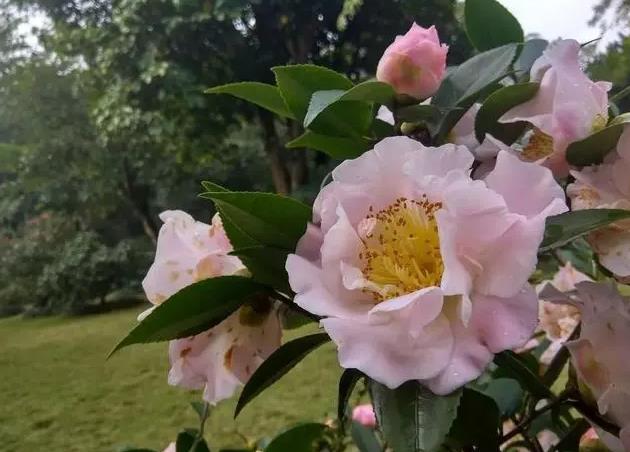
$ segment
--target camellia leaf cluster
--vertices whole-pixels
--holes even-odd
[[[204,404],[196,405],[202,428],[183,432],[169,450],[208,450],[202,432],[209,408],[242,388],[234,416],[250,405],[254,410],[257,396],[284,376],[310,352],[332,340],[343,371],[338,388],[338,419],[325,424],[307,423],[291,427],[267,443],[249,444],[243,450],[285,451],[346,450],[348,434],[360,451],[418,451],[578,450],[580,443],[596,437],[613,450],[630,450],[630,368],[625,357],[630,338],[630,212],[630,114],[619,114],[608,98],[609,82],[590,80],[579,65],[580,43],[569,39],[551,43],[538,39],[526,41],[518,21],[495,0],[466,0],[465,29],[478,54],[456,67],[446,68],[448,44],[440,41],[437,29],[414,25],[387,48],[372,79],[356,84],[342,74],[314,65],[274,66],[275,85],[246,81],[210,88],[207,94],[235,96],[303,126],[303,133],[285,147],[322,152],[340,162],[326,180],[312,206],[272,193],[236,192],[207,181],[200,196],[214,203],[217,214],[209,225],[178,211],[164,211],[155,260],[142,285],[153,307],[141,315],[137,326],[115,347],[169,340],[170,384],[203,391]],[[321,330],[283,343],[280,336],[294,319],[317,324]],[[347,418],[353,391],[372,401],[355,409],[354,421]]]

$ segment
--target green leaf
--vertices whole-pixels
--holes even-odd
[[[371,147],[372,142],[364,138],[352,138],[338,137],[323,135],[307,130],[305,133],[286,144],[286,148],[311,148],[325,153],[336,159],[348,159],[358,157]]]
[[[512,63],[516,56],[518,46],[514,44],[509,44],[504,46],[484,52],[473,57],[452,70],[443,81],[436,95],[432,99],[432,105],[449,111],[442,120],[439,128],[438,139],[444,140],[452,128],[472,105],[484,94],[509,73]]]
[[[309,127],[317,119],[319,115],[327,111],[330,107],[336,103],[354,101],[361,101],[364,103],[386,105],[391,103],[395,95],[393,88],[388,84],[377,81],[371,80],[359,84],[346,91],[340,90],[324,90],[313,93],[304,120],[304,128]]]
[[[338,407],[337,414],[339,422],[343,425],[346,415],[346,411],[349,399],[358,381],[363,377],[363,373],[355,369],[345,369],[340,378],[338,390]]]
[[[382,452],[383,448],[377,438],[374,430],[365,426],[364,426],[357,422],[352,422],[351,429],[351,436],[359,452]]]
[[[233,224],[243,234],[255,240],[258,244],[281,248],[293,251],[297,242],[305,232],[307,224],[311,219],[311,209],[303,203],[288,197],[269,193],[247,192],[206,192],[199,196],[214,200],[221,213],[225,214]]]
[[[176,444],[176,452],[211,452],[207,445],[204,439],[197,439],[198,431],[193,429],[189,429],[179,433],[177,437]]]
[[[232,221],[226,213],[221,210],[221,203],[216,201],[215,206],[221,218],[225,232],[229,239],[233,248],[245,248],[258,245],[256,241],[250,237],[239,228],[237,224]],[[202,181],[201,184],[207,192],[229,192],[230,190],[212,182],[208,181]]]
[[[370,381],[370,389],[375,411],[380,428],[388,444],[397,452],[428,452],[436,450],[441,446],[457,414],[457,409],[462,392],[459,390],[449,396],[437,396],[416,381],[407,382],[394,390],[374,381]]]
[[[614,209],[584,209],[565,213],[547,218],[544,238],[538,252],[546,252],[564,245],[590,232],[620,220],[630,218],[630,210]]]
[[[210,181],[202,181],[201,184],[204,189],[208,192],[229,192],[230,190],[218,184],[214,183]]]
[[[340,102],[335,102],[331,104],[315,118],[309,124],[308,129],[320,134],[341,137],[347,137],[360,138],[368,133],[373,117],[373,112],[371,104],[366,102],[350,101],[344,101]],[[319,93],[328,93],[332,91],[320,91],[314,94],[314,98]]]
[[[503,6],[497,0],[466,0],[465,5],[465,25],[468,38],[475,48],[482,51],[489,50],[506,44],[523,42],[524,38],[524,34],[521,26],[517,19]]]
[[[539,83],[524,83],[504,87],[494,92],[485,100],[476,117],[475,124],[475,132],[478,141],[482,143],[487,133],[509,145],[513,143],[523,132],[526,126],[525,122],[509,124],[503,124],[498,122],[499,118],[512,108],[533,98],[539,90]]]
[[[206,331],[221,322],[240,307],[247,299],[261,292],[266,287],[248,278],[237,276],[224,276],[203,280],[185,287],[159,305],[122,340],[115,346],[109,356],[122,348],[133,344],[165,341],[194,335]]]
[[[306,115],[311,98],[316,91],[329,90],[349,90],[353,86],[351,81],[343,75],[329,69],[318,66],[305,64],[307,65],[300,65],[280,66],[272,68],[276,78],[277,85],[289,109],[297,120],[302,121]]]
[[[272,112],[280,116],[290,118],[295,118],[289,110],[282,97],[278,88],[272,85],[256,82],[237,82],[206,89],[205,93],[210,94],[228,94],[255,104]]]
[[[492,398],[477,391],[469,388],[464,388],[462,397],[457,412],[457,417],[453,424],[448,437],[454,438],[461,446],[476,446],[481,450],[485,452],[499,451],[499,438],[498,434],[500,425],[500,413],[496,403]]]
[[[254,247],[241,248],[234,250],[230,254],[238,256],[252,274],[252,278],[256,281],[271,286],[288,294],[292,293],[288,281],[288,275],[285,268],[288,251],[276,248],[263,246],[252,246]]]
[[[271,440],[269,444],[265,447],[264,452],[311,452],[318,449],[316,446],[317,441],[323,438],[328,429],[326,425],[318,423],[303,423],[292,427],[281,433]]]
[[[441,117],[442,111],[434,105],[426,104],[421,104],[417,105],[413,105],[400,108],[397,112],[398,118],[407,122],[415,122],[436,121]]]
[[[510,351],[505,351],[495,355],[494,362],[501,369],[503,374],[518,381],[521,386],[538,398],[554,398],[555,396],[547,386],[543,384],[541,380],[526,364],[518,355]]]
[[[330,340],[329,336],[324,333],[318,333],[295,339],[282,345],[267,358],[254,373],[245,385],[235,408],[235,418],[241,412],[243,408],[264,390],[270,386],[287,373],[306,356],[318,347]]]
[[[602,163],[606,155],[617,146],[617,144],[626,124],[630,123],[630,113],[626,113],[615,118],[608,127],[598,131],[582,140],[571,143],[567,149],[567,160],[570,164],[578,166],[584,166]]]
[[[510,416],[518,411],[522,401],[523,395],[523,391],[520,385],[516,380],[508,378],[498,378],[490,381],[482,392],[493,399],[496,403],[501,414],[505,416]]]
[[[528,80],[533,63],[543,54],[543,52],[547,47],[549,43],[543,39],[532,39],[525,42],[518,58],[514,64],[514,69],[520,73],[521,78]]]

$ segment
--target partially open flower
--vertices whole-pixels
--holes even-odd
[[[540,357],[540,361],[545,364],[549,364],[555,355],[559,352],[561,348],[571,335],[580,321],[580,314],[578,309],[571,304],[557,303],[550,302],[540,299],[539,309],[540,327],[546,334],[547,339],[550,341],[550,345]],[[562,292],[567,292],[575,289],[575,284],[585,281],[590,281],[589,277],[575,269],[569,261],[564,266],[560,268],[551,281],[549,281],[555,288]],[[546,286],[547,282],[541,283],[540,287]]]
[[[630,127],[626,127],[619,141],[615,152],[610,153],[603,164],[584,168],[580,171],[571,171],[576,180],[568,186],[567,193],[572,200],[572,210],[599,208],[622,209],[630,210],[630,144]],[[589,234],[588,239],[598,256],[601,264],[623,280],[630,280],[630,220],[623,220]]]
[[[566,149],[569,144],[582,139],[605,126],[608,118],[608,98],[607,93],[611,86],[608,82],[593,82],[584,74],[579,61],[580,44],[574,40],[562,40],[550,45],[534,64],[531,70],[531,81],[540,82],[540,89],[534,98],[510,110],[500,119],[504,123],[526,121],[533,125],[534,131],[522,153],[522,159],[543,163],[547,166],[559,177],[566,177],[570,168],[566,160]]]
[[[414,23],[405,35],[396,37],[395,41],[386,49],[378,65],[376,76],[378,80],[388,83],[400,94],[405,94],[420,99],[428,98],[435,93],[440,85],[446,70],[446,57],[449,47],[440,43],[437,31],[434,26],[426,29]]]
[[[573,303],[580,310],[582,318],[581,336],[578,340],[567,343],[578,377],[596,399],[599,412],[621,427],[620,440],[610,435],[602,435],[601,439],[613,450],[630,450],[630,362],[622,357],[627,356],[630,340],[630,298],[621,296],[613,283],[602,283],[582,282],[577,284],[575,292],[563,293],[554,288],[547,286],[541,295],[551,301]]]
[[[500,152],[494,170],[483,180],[471,180],[472,153],[453,144],[431,149],[406,137],[393,137],[384,140],[357,159],[346,161],[332,172],[333,181],[322,190],[314,204],[314,222],[298,245],[297,254],[288,256],[287,267],[291,286],[296,293],[295,302],[304,309],[324,317],[322,324],[338,347],[342,367],[358,369],[392,389],[409,380],[420,380],[437,394],[446,394],[479,376],[497,351],[523,346],[536,327],[538,306],[536,294],[527,281],[537,262],[537,249],[542,239],[546,217],[566,211],[563,192],[546,168],[523,162],[506,152]]]
[[[280,345],[281,329],[276,310],[267,299],[252,300],[214,328],[195,336],[171,341],[169,347],[170,364],[169,383],[191,389],[204,389],[204,399],[213,404],[231,396],[238,387],[246,382],[259,364]],[[159,235],[155,260],[143,282],[143,286],[150,301],[155,304],[159,304],[183,288],[195,282],[212,277],[237,274],[246,274],[246,269],[237,257],[228,255],[232,248],[224,230],[219,215],[214,217],[211,225],[196,221],[187,213],[180,211],[166,211],[159,216],[164,222]],[[149,314],[150,310],[140,318]]]

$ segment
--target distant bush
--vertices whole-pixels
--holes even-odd
[[[108,294],[127,287],[138,290],[141,272],[149,258],[146,239],[125,239],[112,246],[106,244],[96,231],[81,231],[61,220],[43,216],[25,226],[21,234],[3,239],[5,245],[0,252],[0,315],[11,315],[22,312],[34,316],[62,313],[78,314],[95,311],[106,303]]]

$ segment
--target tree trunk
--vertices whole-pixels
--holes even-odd
[[[291,182],[291,176],[288,170],[286,163],[282,157],[281,152],[282,147],[275,127],[273,115],[263,110],[259,110],[259,118],[263,128],[264,140],[264,149],[267,155],[269,162],[274,186],[277,193],[284,194],[289,194],[293,188]]]
[[[140,222],[144,232],[154,244],[157,244],[157,234],[158,228],[150,213],[146,191],[148,190],[140,188],[136,183],[136,179],[129,166],[127,159],[123,159],[123,176],[122,191],[125,197],[128,201],[134,214]]]

